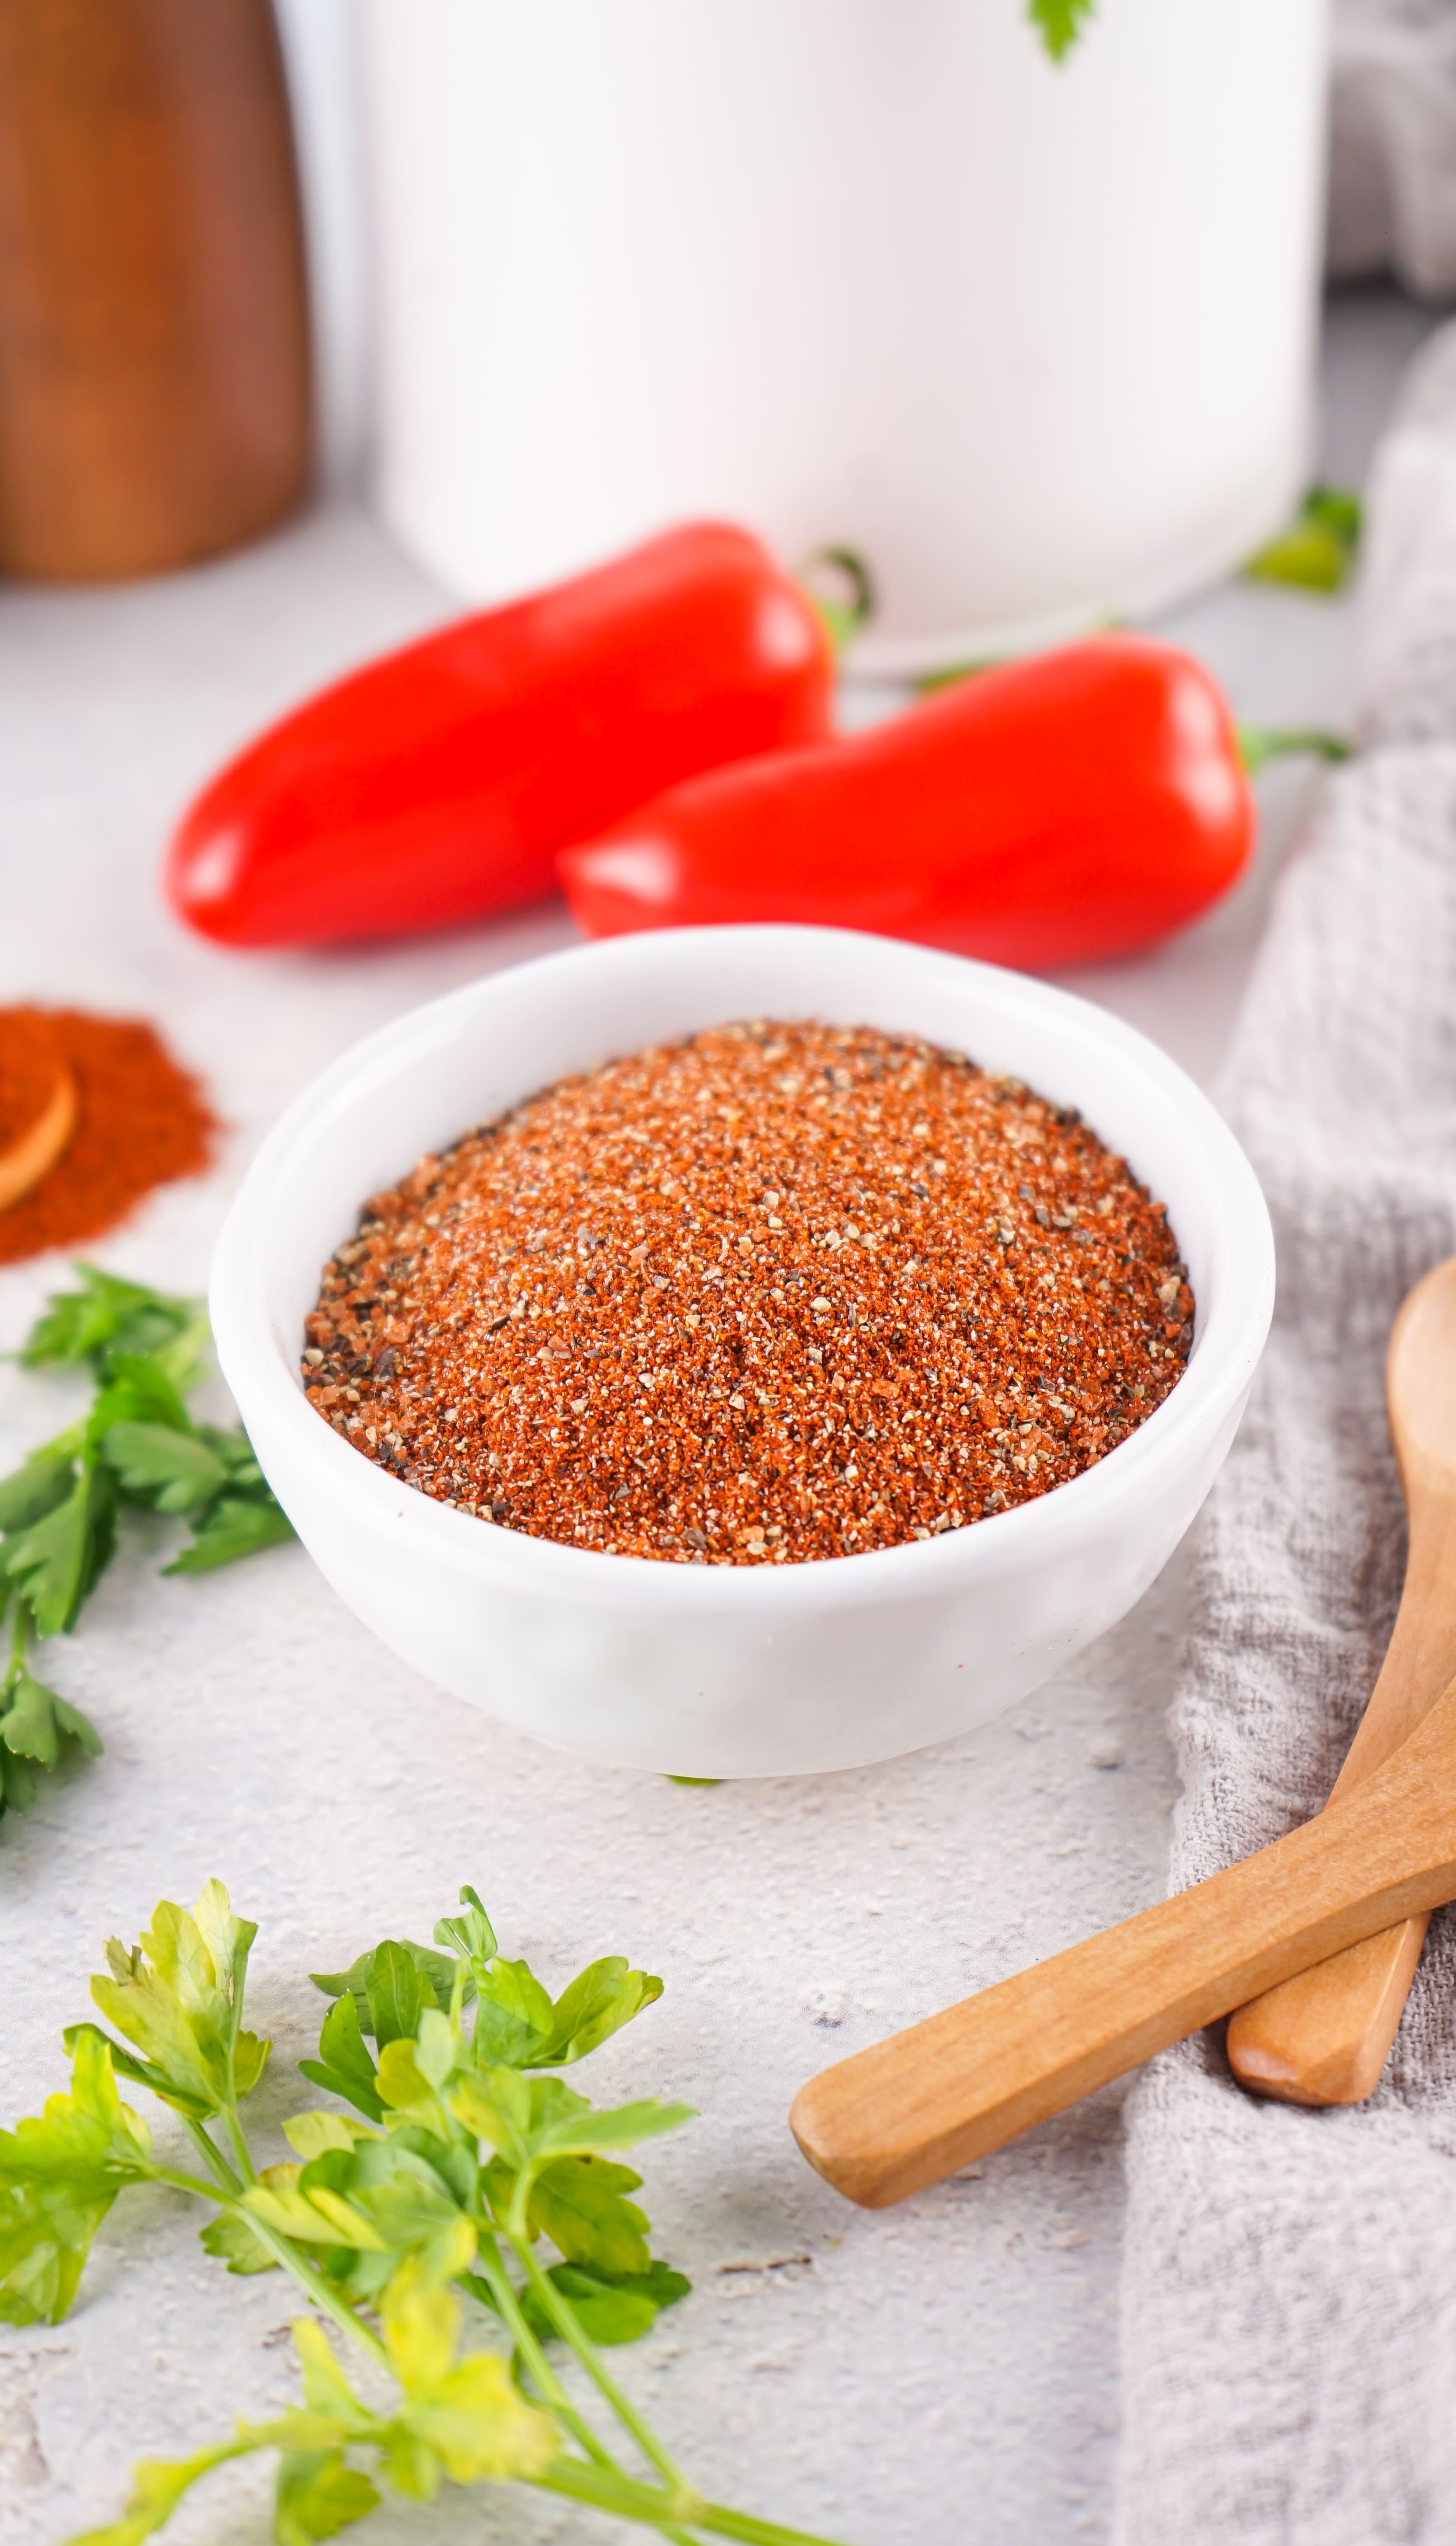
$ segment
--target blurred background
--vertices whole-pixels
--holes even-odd
[[[1437,0],[742,0],[730,13],[707,0],[556,0],[544,9],[502,0],[12,0],[0,13],[0,553],[15,572],[74,579],[157,568],[223,548],[286,513],[311,483],[363,491],[405,553],[460,596],[490,602],[573,570],[670,521],[709,511],[750,523],[789,560],[844,545],[873,564],[879,608],[855,654],[860,671],[905,673],[1164,604],[1223,575],[1289,516],[1313,465],[1319,279],[1393,275],[1406,293],[1437,303],[1456,290],[1456,13]]]
[[[1313,461],[1317,279],[1386,276],[1437,304],[1456,292],[1456,11],[1430,0],[1116,0],[1086,18],[1054,73],[1019,7],[948,0],[744,0],[733,12],[672,0],[564,0],[539,11],[460,0],[282,0],[281,18],[300,141],[317,328],[322,447],[330,473],[371,485],[382,516],[413,556],[470,596],[490,600],[575,566],[669,519],[707,508],[752,522],[790,558],[840,541],[874,560],[882,607],[859,666],[902,669],[1186,593],[1231,568],[1289,512]]]

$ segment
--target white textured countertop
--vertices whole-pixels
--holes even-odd
[[[215,1872],[262,1929],[253,1956],[252,2022],[275,2037],[274,2114],[323,2010],[301,1974],[343,1964],[381,1932],[425,1936],[464,1879],[477,1885],[503,1935],[557,1984],[591,1954],[620,1949],[666,1978],[665,1999],[600,2060],[602,2087],[687,2096],[703,2118],[643,2163],[657,2246],[697,2286],[644,2346],[616,2358],[705,2491],[867,2546],[1046,2546],[1106,2535],[1115,2427],[1120,2162],[1115,2089],[903,2210],[871,2217],[843,2206],[800,2162],[784,2123],[792,2091],[817,2066],[1139,1908],[1160,1890],[1169,1772],[1160,1725],[1176,1650],[1177,1561],[1125,1625],[996,1727],[893,1765],[841,1777],[691,1790],[552,1754],[418,1681],[353,1622],[296,1547],[200,1582],[162,1581],[130,1546],[47,1673],[98,1722],[106,1758],[53,1780],[31,1816],[0,1825],[0,2118],[8,2122],[64,2081],[59,2029],[82,2013],[104,1936],[133,1937],[158,1894],[187,1901]],[[222,1167],[203,1185],[165,1193],[103,1257],[145,1280],[200,1289],[225,1199],[259,1135],[300,1082],[359,1033],[424,996],[570,938],[558,911],[410,949],[314,959],[229,959],[186,938],[165,917],[151,881],[169,817],[218,759],[302,691],[450,607],[356,513],[333,508],[247,555],[183,578],[95,595],[5,592],[0,610],[0,999],[38,997],[158,1017],[233,1127]],[[173,2196],[142,2194],[104,2227],[76,2313],[58,2329],[0,2330],[0,2546],[45,2546],[119,2511],[134,2456],[185,2453],[291,2392],[290,2292],[276,2276],[224,2280]],[[1153,957],[1075,977],[1207,1079],[1222,1054],[1276,864],[1312,780],[1293,769],[1270,777],[1259,873],[1211,920]],[[1163,623],[1208,658],[1249,722],[1339,723],[1351,693],[1351,607],[1230,586]],[[1336,302],[1328,344],[1327,475],[1357,477],[1422,315],[1380,297]],[[491,2540],[606,2536],[592,2515],[476,2491],[376,2515],[371,2536]],[[179,2546],[265,2537],[260,2472],[221,2475],[175,2524]],[[63,1387],[0,1370],[0,1471],[65,1417]],[[56,1266],[0,1272],[0,1345],[18,1341]]]

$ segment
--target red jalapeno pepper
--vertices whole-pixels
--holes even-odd
[[[164,883],[175,911],[199,931],[231,947],[296,946],[391,935],[498,913],[554,891],[556,851],[695,772],[827,734],[834,665],[814,606],[752,536],[723,524],[697,524],[657,537],[610,563],[513,605],[464,619],[342,679],[266,731],[223,770],[189,808],[170,847]]]
[[[1151,945],[1206,910],[1244,871],[1254,839],[1254,809],[1230,710],[1208,673],[1185,653],[1139,636],[1111,635],[990,669],[858,735],[782,752],[689,781],[561,855],[560,874],[573,914],[589,934],[748,919],[814,921],[912,939],[1025,969],[1043,971],[1126,954]]]

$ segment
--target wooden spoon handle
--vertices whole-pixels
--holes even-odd
[[[1218,1876],[818,2075],[799,2092],[790,2123],[809,2163],[849,2197],[867,2207],[885,2207],[956,2170],[1255,1994],[1357,1941],[1456,1896],[1456,1809],[1450,1755],[1456,1748],[1455,1683],[1393,1760],[1313,1822]]]
[[[1333,1793],[1342,1798],[1393,1754],[1456,1670],[1456,1264],[1449,1260],[1424,1277],[1406,1299],[1393,1331],[1387,1363],[1391,1422],[1409,1509],[1410,1542],[1404,1590],[1391,1644]],[[1423,1942],[1426,1919],[1413,1919],[1290,1980],[1236,2013],[1229,2027],[1228,2057],[1240,2080],[1263,2093],[1308,2105],[1357,2102],[1372,2092],[1390,2052]]]
[[[1267,2095],[1313,2107],[1363,2101],[1375,2088],[1394,2041],[1426,1933],[1428,1913],[1407,1919],[1293,1977],[1239,2009],[1231,2019],[1227,2044],[1230,2065],[1242,2082]]]

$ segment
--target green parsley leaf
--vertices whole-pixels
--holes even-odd
[[[93,1756],[101,1753],[101,1741],[85,1715],[36,1679],[22,1661],[10,1671],[0,1692],[0,1743],[11,1752],[33,1760],[47,1770],[56,1766],[64,1741],[74,1740]]]
[[[374,2003],[376,1966],[380,1956],[386,1956],[386,1976],[379,1983],[381,2012],[392,2026],[394,2009],[407,2007],[411,2000],[411,1986],[403,1977],[396,1958],[405,1957],[414,1967],[419,1986],[413,2021],[375,2037],[382,2046],[402,2032],[413,2038],[423,2006],[449,2007],[457,1967],[451,1955],[407,1940],[386,1940],[359,1956],[346,1972],[309,1975],[314,1987],[329,1996],[353,1995],[360,2031],[375,2034]]]
[[[48,1515],[69,1495],[75,1481],[75,1452],[79,1448],[80,1426],[75,1433],[31,1454],[19,1469],[0,1483],[0,1533],[21,1532]]]
[[[348,2149],[324,2149],[305,2164],[300,2180],[305,2192],[322,2183],[352,2199],[376,2224],[390,2222],[387,2242],[402,2250],[426,2243],[461,2215],[455,2196],[432,2165],[416,2150],[394,2138],[367,2136]]]
[[[93,2036],[77,2043],[70,2092],[51,2095],[41,2118],[22,2120],[14,2131],[0,2131],[0,2320],[20,2325],[43,2320],[54,2324],[68,2312],[95,2233],[124,2185],[152,2175],[147,2127],[119,2099],[108,2046]]]
[[[531,1972],[526,1963],[497,1957],[477,1984],[478,2001],[473,2034],[473,2056],[479,2065],[499,2064],[522,2069],[531,2065],[538,2046],[549,2038],[555,2012],[550,1994]]]
[[[1244,579],[1283,584],[1331,596],[1343,590],[1356,563],[1363,523],[1362,498],[1350,491],[1316,485],[1310,489],[1294,522],[1248,559],[1243,568]]]
[[[557,2088],[564,2104],[542,2119],[535,2136],[535,2148],[549,2154],[592,2155],[610,2149],[636,2146],[649,2138],[678,2129],[694,2117],[694,2107],[647,2097],[617,2108],[598,2110],[581,2097],[568,2097],[575,2110],[563,2109],[568,2089]]]
[[[626,2196],[640,2187],[642,2178],[630,2167],[589,2155],[557,2159],[537,2172],[530,2191],[528,2213],[532,2228],[547,2235],[567,2261],[597,2268],[612,2277],[646,2274],[651,2260],[646,2243],[647,2216]]]
[[[211,1327],[204,1303],[191,1303],[191,1315],[170,1333],[149,1341],[147,1320],[141,1317],[119,1337],[116,1349],[145,1353],[184,1396],[198,1385],[210,1367],[212,1355]]]
[[[378,2090],[383,2104],[413,2127],[447,2142],[451,2134],[448,2117],[436,2094],[432,2080],[418,2062],[416,2043],[398,2037],[383,2048],[378,2077]],[[435,2022],[446,2021],[434,2010]]]
[[[307,2320],[296,2320],[292,2329],[302,2371],[305,2404],[310,2411],[321,2418],[337,2421],[347,2429],[352,2424],[366,2425],[374,2419],[350,2387],[322,2328]]]
[[[65,1498],[30,1527],[5,1540],[5,1562],[8,1578],[32,1609],[38,1633],[46,1637],[71,1630],[82,1602],[110,1561],[115,1548],[116,1486],[107,1471],[96,1469],[78,1476]]]
[[[239,1426],[230,1431],[207,1424],[196,1426],[198,1437],[204,1439],[228,1473],[233,1485],[241,1493],[261,1486],[267,1494],[266,1483],[245,1430]]]
[[[406,2255],[414,2254],[433,2277],[443,2282],[468,2269],[475,2260],[476,2233],[451,2186],[433,2164],[396,2135],[385,2140],[369,2138],[353,2149],[329,2147],[299,2169],[272,2168],[260,2179],[261,2197],[247,2196],[249,2207],[272,2224],[305,2243],[350,2247],[363,2260],[362,2270],[346,2265],[342,2277],[354,2297],[376,2295]],[[386,2260],[381,2270],[374,2259],[383,2254]]]
[[[425,2006],[435,2003],[434,1990],[404,1944],[385,1939],[375,1949],[366,1986],[370,2017],[369,2028],[382,2054],[390,2042],[401,2039],[414,2040]]]
[[[459,1980],[462,2005],[478,1998],[471,2053],[477,2065],[527,2069],[564,2067],[583,2058],[662,1994],[661,1979],[630,1968],[625,1956],[604,1957],[575,1977],[557,2002],[524,1960],[511,1961],[497,1954],[494,1930],[475,1890],[466,1885],[461,1892],[462,1912],[436,1922],[435,1950],[404,1940],[388,1943],[390,1981],[381,1984],[381,2007],[389,2030],[379,2033],[371,2007],[377,1959],[387,1951],[384,1944],[359,1957],[347,1972],[313,1975],[314,1985],[332,1996],[352,1991],[362,2032],[374,2032],[382,2048],[391,2039],[416,2035],[421,2011],[431,2004],[447,2010]],[[423,1989],[417,2004],[396,1957],[409,1958]]]
[[[313,2546],[313,2542],[330,2538],[377,2507],[381,2498],[378,2489],[366,2475],[349,2467],[338,2449],[319,2452],[285,2452],[280,2461],[275,2502],[274,2530],[278,2546]]]
[[[661,1979],[631,1969],[625,1957],[603,1958],[576,1976],[556,2003],[524,1961],[510,1962],[499,1956],[475,1975],[479,2000],[473,2034],[473,2056],[479,2065],[503,2064],[522,2069],[566,2066],[584,2057],[662,1994]]]
[[[199,2231],[199,2242],[212,2256],[222,2260],[230,2274],[249,2276],[279,2267],[277,2257],[262,2245],[245,2219],[233,2212],[223,2212]]]
[[[250,1500],[228,1492],[212,1505],[196,1525],[192,1542],[175,1561],[161,1570],[168,1575],[194,1574],[209,1571],[293,1538],[296,1532],[276,1499]]]
[[[50,1694],[24,1668],[6,1683],[8,1704],[0,1718],[0,1741],[12,1751],[34,1760],[46,1769],[55,1766],[59,1754],[60,1740]]]
[[[146,1354],[182,1335],[196,1320],[200,1304],[122,1279],[93,1265],[78,1262],[79,1290],[51,1295],[45,1311],[31,1330],[18,1356],[26,1367],[74,1367],[88,1362],[96,1366],[101,1356],[113,1350]]]
[[[40,1775],[34,1763],[21,1754],[8,1754],[0,1747],[0,1812],[9,1811],[23,1812],[29,1809],[39,1790]]]
[[[250,2450],[254,2443],[248,2440],[217,2445],[200,2452],[183,2462],[143,2461],[133,2469],[131,2491],[122,2519],[102,2529],[92,2530],[70,2541],[70,2546],[137,2546],[163,2526],[193,2484],[217,2466]]]
[[[433,1931],[435,1945],[449,1953],[459,1955],[473,1966],[485,1967],[497,1954],[497,1942],[493,1928],[476,1892],[469,1885],[461,1886],[460,1901],[464,1908],[464,1914],[453,1914],[438,1921]]]
[[[194,2110],[173,2088],[173,2083],[164,2071],[114,2041],[97,2026],[88,2021],[65,2028],[62,2035],[63,2046],[72,2057],[83,2037],[104,2047],[110,2056],[116,2076],[141,2085],[159,2096],[170,2099],[179,2110]],[[195,2107],[195,2117],[206,2118],[203,2106]]]
[[[385,2115],[376,2087],[377,2069],[364,2043],[355,1996],[351,1989],[332,2005],[324,2019],[319,2038],[320,2059],[299,2061],[301,2074],[313,2083],[351,2103],[370,2120],[379,2124]]]
[[[1054,62],[1060,63],[1073,47],[1094,12],[1094,0],[1028,0],[1027,15],[1030,22],[1039,32],[1045,50]]]
[[[534,2154],[536,2135],[542,2125],[544,2092],[566,2093],[556,2080],[529,2079],[505,2064],[478,2071],[458,2083],[450,2098],[450,2110],[457,2120],[499,2155],[514,2171],[528,2167]],[[585,2100],[571,2097],[573,2103]]]
[[[637,2276],[621,2285],[650,2299],[659,2311],[678,2303],[692,2292],[693,2283],[685,2275],[659,2259],[653,2258],[645,2275]],[[566,2271],[571,2267],[559,2267]]]
[[[626,2285],[612,2285],[570,2264],[553,2266],[549,2276],[569,2300],[579,2326],[593,2343],[605,2347],[628,2344],[643,2337],[655,2325],[658,2310],[651,2300]],[[539,2339],[544,2342],[561,2338],[557,2326],[532,2289],[528,2290],[522,2308]]]
[[[628,2146],[690,2118],[690,2107],[665,2106],[653,2099],[612,2110],[599,2111],[557,2078],[525,2075],[505,2064],[463,2074],[449,2097],[453,2114],[514,2167],[527,2169],[556,2156],[588,2154],[610,2146]]]
[[[265,2168],[242,2196],[247,2210],[279,2234],[310,2246],[339,2246],[365,2251],[386,2252],[387,2242],[361,2211],[336,2191],[327,2178],[326,2162],[315,2161],[320,2172],[306,2191],[300,2180],[308,2169],[291,2164]]]
[[[93,1404],[86,1426],[87,1446],[99,1447],[113,1426],[122,1421],[155,1423],[183,1435],[191,1435],[194,1429],[180,1392],[154,1359],[125,1353],[109,1359],[105,1381]]]
[[[165,1513],[184,1513],[194,1510],[217,1494],[227,1482],[226,1469],[205,1442],[152,1422],[120,1419],[109,1426],[102,1443],[102,1456],[116,1474],[123,1496]]]
[[[89,1366],[99,1385],[86,1418],[33,1453],[0,1486],[0,1619],[16,1601],[16,1632],[11,1663],[0,1682],[0,1812],[26,1809],[69,1737],[94,1753],[102,1746],[88,1722],[25,1670],[28,1639],[71,1632],[84,1602],[115,1554],[119,1502],[188,1518],[193,1538],[168,1571],[203,1572],[293,1536],[243,1431],[193,1425],[183,1396],[204,1375],[209,1337],[204,1307],[80,1265],[80,1289],[53,1296],[19,1356],[34,1366]]]
[[[588,2340],[604,2348],[636,2341],[650,2331],[661,2311],[688,2296],[692,2285],[687,2278],[656,2259],[643,2271],[614,2279],[576,2263],[565,2262],[550,2267],[546,2276],[568,2302]],[[533,2331],[543,2342],[561,2339],[557,2327],[533,2290],[527,2288],[521,2304]],[[477,2296],[488,2288],[472,2274],[467,2283]]]
[[[318,2109],[284,2119],[284,2133],[296,2154],[304,2164],[328,2151],[351,2153],[359,2142],[376,2136],[362,2124],[327,2110]]]
[[[94,1354],[104,1350],[128,1319],[149,1301],[145,1289],[103,1272],[97,1267],[77,1264],[82,1286],[74,1291],[51,1295],[44,1312],[32,1327],[21,1348],[18,1358],[25,1367],[72,1367],[88,1362]]]
[[[75,1740],[90,1756],[100,1756],[104,1747],[101,1738],[82,1711],[55,1692],[47,1690],[58,1730],[64,1738]]]
[[[395,2428],[428,2452],[455,2483],[471,2483],[483,2478],[543,2474],[559,2453],[560,2438],[550,2417],[527,2403],[513,2383],[505,2360],[498,2353],[473,2353],[455,2360],[462,2305],[448,2290],[430,2287],[424,2271],[412,2259],[395,2276],[381,2301],[381,2325],[390,2365],[406,2396],[405,2410],[395,2419]],[[391,2452],[386,2462],[397,2489],[427,2499],[434,2490],[400,2478],[410,2461]]]
[[[110,1973],[91,1980],[91,1994],[98,2007],[139,2051],[154,2073],[145,2081],[165,2100],[196,2116],[227,2111],[257,2083],[271,2045],[240,2029],[246,1960],[257,1927],[232,1915],[225,1888],[215,1881],[208,1884],[191,1913],[164,1900],[154,1909],[151,1927],[129,1953],[114,1938],[106,1947]]]
[[[546,2039],[532,2054],[531,2067],[571,2065],[583,2058],[662,1994],[662,1979],[630,1969],[625,1956],[603,1958],[586,1968],[568,1986],[555,2005]]]

